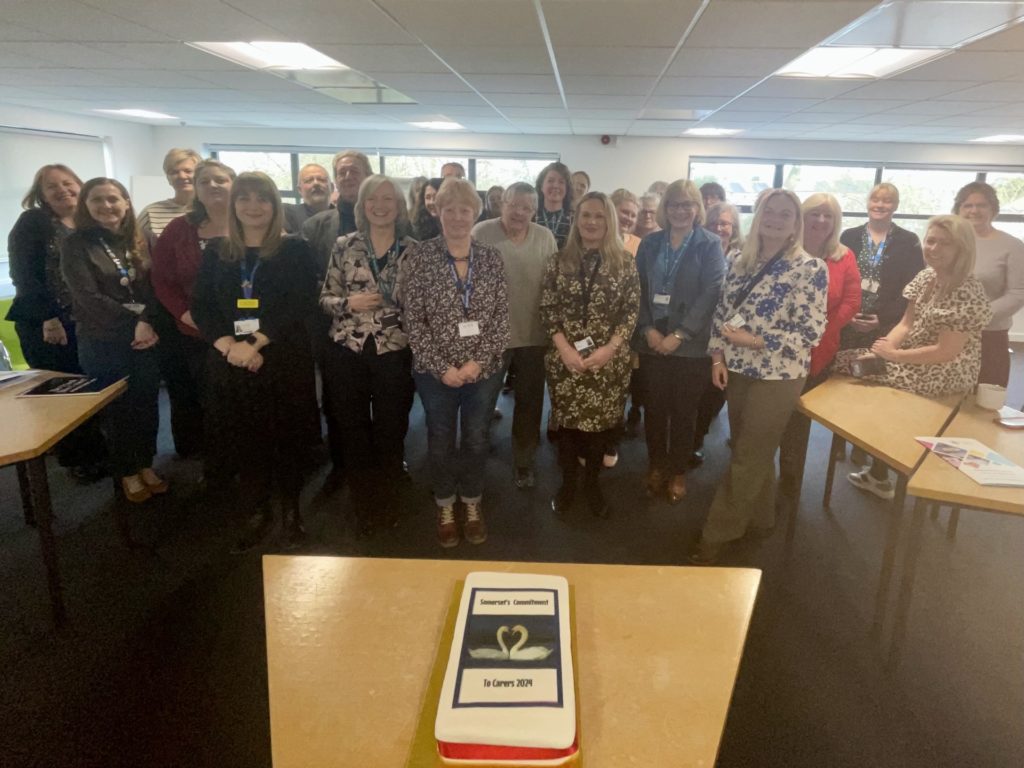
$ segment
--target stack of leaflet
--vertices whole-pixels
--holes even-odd
[[[478,572],[467,575],[462,594],[434,728],[439,757],[444,765],[559,766],[576,764],[579,758],[576,703],[570,623],[569,586],[564,577]]]

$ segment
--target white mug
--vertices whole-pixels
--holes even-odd
[[[980,383],[977,388],[975,401],[980,408],[997,411],[1005,405],[1006,397],[1006,388],[995,384]]]

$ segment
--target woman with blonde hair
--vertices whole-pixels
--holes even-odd
[[[562,485],[551,505],[557,515],[568,511],[575,498],[581,458],[585,461],[584,489],[588,506],[593,515],[606,518],[609,511],[597,481],[603,455],[621,425],[631,370],[628,342],[636,323],[641,290],[634,260],[623,248],[617,235],[616,212],[610,199],[601,192],[589,192],[577,205],[575,218],[564,248],[548,263],[541,300],[541,320],[552,342],[546,356],[545,365],[554,418],[559,425],[559,463],[562,470]]]
[[[611,192],[610,198],[616,210],[619,235],[627,252],[636,257],[641,240],[633,233],[639,212],[639,200],[633,193],[623,187]]]
[[[968,221],[954,214],[930,218],[923,244],[924,259],[927,265],[903,290],[909,303],[902,319],[888,334],[875,341],[870,349],[844,350],[837,355],[836,368],[843,372],[857,373],[867,367],[875,370],[860,374],[866,379],[928,397],[969,392],[977,383],[982,357],[982,332],[993,315],[983,284],[973,274],[976,256],[975,233]],[[884,499],[892,499],[895,491],[888,477],[887,466],[876,459],[870,467],[847,476],[851,483]]]
[[[75,232],[67,237],[62,246],[61,269],[72,299],[78,337],[80,362],[86,375],[109,380],[128,378],[127,391],[103,410],[101,425],[110,455],[111,471],[128,501],[139,503],[168,491],[168,484],[152,470],[159,422],[158,395],[160,373],[154,349],[159,340],[152,323],[157,307],[149,283],[149,256],[126,188],[117,180],[102,177],[89,180],[81,188],[74,218]]]
[[[827,265],[802,251],[803,223],[800,200],[787,189],[772,189],[760,197],[745,247],[729,268],[714,315],[708,350],[712,359],[712,384],[726,391],[732,444],[731,463],[717,490],[697,548],[690,560],[698,565],[716,562],[725,546],[747,534],[767,534],[773,529],[775,517],[775,452],[808,375],[811,349],[818,343],[825,329],[828,280]]]
[[[262,172],[241,173],[232,186],[228,217],[228,237],[206,251],[195,285],[191,311],[194,322],[212,348],[208,352],[208,426],[219,466],[240,476],[240,506],[250,515],[236,547],[241,552],[261,542],[273,525],[272,498],[276,486],[280,498],[286,547],[298,546],[305,534],[299,504],[304,458],[310,441],[309,424],[317,409],[312,355],[308,333],[317,298],[317,267],[309,243],[293,236],[283,237],[283,210],[275,183]]]
[[[711,322],[726,269],[719,238],[702,227],[704,212],[701,194],[692,180],[677,180],[668,185],[656,215],[661,230],[644,238],[636,258],[640,284],[640,310],[633,344],[640,357],[640,373],[644,395],[645,427],[648,455],[647,494],[651,497],[665,496],[674,504],[686,494],[685,472],[691,461],[696,410],[703,393],[710,384],[711,362],[707,353]]]

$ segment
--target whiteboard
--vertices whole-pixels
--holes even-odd
[[[35,173],[43,165],[61,163],[67,165],[84,181],[94,177],[106,175],[103,141],[98,137],[82,136],[8,129],[0,126],[0,167],[5,170],[0,176],[0,233],[3,243],[0,253],[0,298],[14,294],[8,271],[7,236],[22,211],[21,201],[31,185]]]

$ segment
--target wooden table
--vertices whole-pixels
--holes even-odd
[[[64,374],[41,372],[24,383],[11,385],[0,390],[0,466],[16,464],[26,523],[37,526],[43,560],[46,570],[54,623],[59,628],[64,624],[66,616],[62,597],[56,548],[52,527],[52,510],[44,454],[61,439],[83,423],[117,397],[125,388],[125,382],[118,382],[93,395],[58,396],[18,399],[17,395],[48,378]]]
[[[583,764],[589,768],[604,766],[714,766],[760,578],[759,570],[739,569],[276,556],[263,557],[272,750],[274,768],[372,766],[381,768],[406,765],[455,582],[478,570],[553,574],[567,577],[575,591]]]
[[[908,493],[915,498],[907,544],[902,576],[898,593],[890,651],[890,664],[898,660],[905,633],[926,506],[930,502],[935,502],[999,513],[1024,516],[1024,490],[1017,488],[982,486],[934,454],[929,452],[919,469],[914,473],[908,485]],[[1019,465],[1024,466],[1024,431],[1001,427],[992,420],[996,412],[979,408],[971,402],[964,405],[941,435],[945,437],[973,438]]]
[[[836,452],[844,439],[882,460],[897,473],[894,513],[890,517],[877,591],[872,632],[877,637],[881,636],[899,536],[908,479],[928,451],[914,439],[918,436],[939,435],[952,419],[962,398],[956,395],[933,399],[885,386],[863,382],[847,376],[835,376],[800,397],[798,409],[833,432],[833,440],[829,451],[823,506],[828,507],[835,474]],[[787,528],[787,541],[793,540],[804,461],[801,456],[796,501],[791,507]]]

